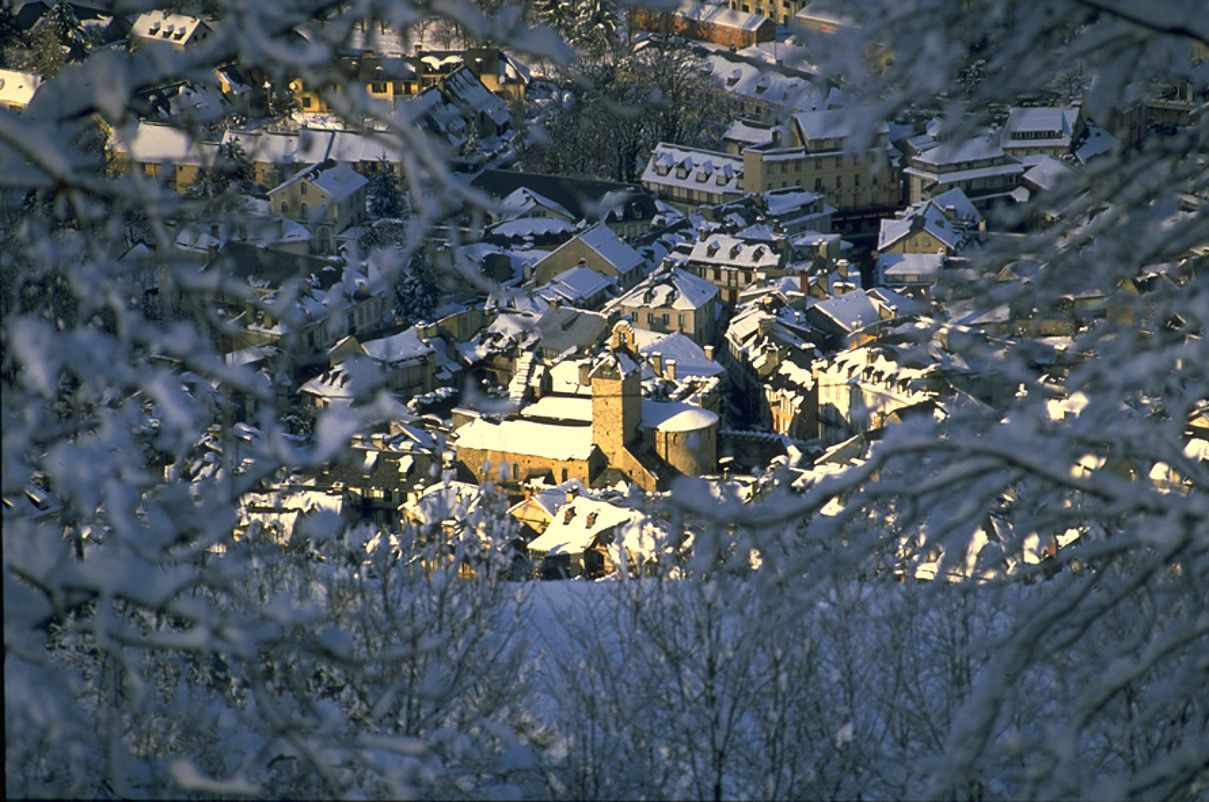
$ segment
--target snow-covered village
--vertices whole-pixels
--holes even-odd
[[[307,0],[271,5],[229,0],[9,0],[0,7],[0,137],[6,793],[13,797],[675,799],[1204,799],[1209,789],[1209,256],[1209,16],[1203,0],[910,0]]]

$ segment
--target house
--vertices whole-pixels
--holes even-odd
[[[0,107],[14,112],[20,112],[27,106],[42,83],[42,79],[39,75],[7,69],[0,69]]]
[[[599,308],[617,287],[618,278],[606,276],[582,265],[577,265],[557,275],[552,281],[534,290],[534,295],[553,305],[565,305],[588,310]]]
[[[139,122],[135,128],[116,127],[111,130],[108,146],[114,167],[118,171],[136,170],[142,175],[162,183],[169,189],[184,195],[196,181],[203,170],[211,169],[218,157],[218,143],[201,141],[184,129],[170,124],[147,122]]]
[[[741,291],[763,276],[779,276],[788,274],[790,270],[786,252],[763,242],[740,239],[732,235],[720,233],[710,234],[701,228],[698,238],[684,254],[677,254],[672,257],[685,270],[718,288],[720,301],[730,306],[735,304]]]
[[[995,199],[1007,197],[1018,185],[1026,168],[988,135],[980,135],[964,141],[936,144],[909,157],[907,167],[902,170],[908,178],[909,203],[916,204],[954,188],[960,188],[976,206],[985,206]]]
[[[775,134],[779,143],[787,142],[787,133],[782,130],[786,118],[796,112],[827,108],[831,89],[830,83],[820,71],[802,59],[767,58],[765,52],[756,48],[734,51],[690,45],[697,59],[700,71],[711,76],[715,95],[730,113],[756,125],[749,135],[763,134],[762,141],[747,144],[772,144],[768,136]],[[776,48],[784,53],[788,46],[777,43]],[[732,150],[728,147],[729,152],[741,153],[742,149]]]
[[[745,192],[743,183],[744,160],[723,152],[681,146],[660,142],[653,151],[641,177],[641,183],[659,197],[681,208],[692,209],[701,205],[722,203],[740,196]]]
[[[681,332],[701,344],[712,344],[717,337],[718,301],[719,291],[715,285],[684,270],[669,265],[657,270],[610,305],[633,321],[636,328],[659,332]]]
[[[135,20],[131,29],[131,35],[143,43],[167,44],[178,50],[183,50],[204,41],[214,33],[212,27],[200,18],[180,13],[172,13],[161,10],[152,10],[140,14]]]
[[[999,137],[999,144],[1008,155],[1018,158],[1031,155],[1048,155],[1057,158],[1069,154],[1073,143],[1082,135],[1083,123],[1078,107],[1012,107]]]
[[[882,428],[894,413],[916,405],[934,401],[937,397],[938,366],[932,362],[920,368],[901,364],[895,350],[872,345],[841,351],[816,361],[812,368],[817,385],[819,436],[825,445],[832,445],[857,434]]]
[[[419,73],[411,62],[403,58],[378,56],[372,53],[333,58],[330,80],[319,86],[308,86],[302,78],[295,78],[287,85],[298,101],[302,114],[329,114],[335,111],[330,102],[333,97],[344,93],[346,85],[355,85],[363,89],[371,104],[380,106],[386,113],[393,113],[401,101],[418,93],[421,87]]]
[[[393,432],[354,436],[349,448],[319,469],[318,481],[343,493],[345,510],[380,524],[397,524],[400,505],[414,495],[413,487],[429,483],[433,466],[440,464],[441,442],[421,426],[404,423],[392,426]]]
[[[425,50],[417,48],[415,55],[411,60],[418,72],[421,86],[425,88],[439,83],[459,68],[465,67],[491,92],[511,102],[522,102],[532,78],[530,69],[514,56],[497,48],[480,47],[463,50]]]
[[[385,337],[359,341],[353,333],[343,337],[329,351],[329,360],[333,367],[351,358],[372,363],[382,376],[387,387],[405,398],[409,398],[432,391],[436,387],[435,376],[436,367],[435,350],[421,335],[418,328],[414,326],[399,333]]]
[[[730,322],[725,335],[728,374],[736,391],[733,395],[739,416],[762,429],[810,439],[814,437],[810,422],[813,386],[802,370],[817,354],[815,342],[818,338],[801,312],[770,297],[766,302],[746,306],[738,310]],[[793,364],[782,371],[781,366],[787,361]]]
[[[878,211],[898,207],[901,196],[901,182],[897,152],[890,143],[887,123],[869,126],[861,109],[828,109],[798,112],[792,116],[789,128],[790,141],[748,147],[743,152],[742,188],[750,193],[788,187],[800,187],[823,195],[828,203],[853,220],[871,220]],[[871,137],[867,144],[861,141],[863,134]],[[859,150],[854,147],[859,143],[866,145]]]
[[[315,129],[304,127],[295,132],[278,132],[261,129],[253,131],[229,130],[223,136],[223,145],[238,144],[252,164],[254,182],[265,187],[274,187],[296,173],[302,166],[315,165],[328,160],[348,165],[367,177],[385,166],[399,174],[404,151],[386,139],[371,132],[362,131]]]
[[[746,12],[767,17],[781,25],[788,25],[804,4],[805,0],[727,0],[726,4],[731,10]]]
[[[943,253],[947,256],[956,256],[977,243],[985,231],[985,219],[961,189],[955,188],[910,207],[893,218],[881,220],[877,248],[877,253]]]
[[[348,227],[362,222],[366,218],[367,179],[345,164],[329,159],[302,170],[268,192],[271,209],[285,217],[296,219],[305,224],[313,231],[315,249],[321,253],[334,253],[334,237]]]
[[[539,283],[548,283],[557,275],[578,264],[608,277],[616,278],[623,289],[634,286],[642,277],[644,260],[638,252],[603,223],[598,223],[570,240],[536,263],[533,268],[533,280]]]
[[[524,532],[524,540],[529,541],[543,533],[554,520],[559,509],[566,503],[570,503],[579,495],[585,492],[587,488],[577,480],[571,479],[566,482],[552,485],[540,484],[527,485],[522,488],[523,499],[508,509],[508,514],[520,523]]]
[[[869,328],[893,316],[892,311],[879,304],[868,291],[856,290],[811,303],[805,310],[806,318],[810,325],[825,338],[823,343],[834,349],[843,349],[871,338]]]
[[[763,41],[770,41],[775,37],[776,23],[764,16],[695,0],[682,0],[678,6],[669,10],[659,11],[637,8],[632,10],[629,17],[631,26],[635,29],[655,32],[667,35],[678,35],[736,48],[745,47]]]
[[[614,573],[623,563],[635,567],[654,555],[644,548],[637,531],[644,517],[639,511],[606,501],[577,495],[561,505],[557,513],[541,534],[527,545],[530,555],[540,562],[540,575],[545,578],[597,578]]]

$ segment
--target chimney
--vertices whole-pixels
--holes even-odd
[[[565,490],[565,502],[570,505],[574,500],[576,496],[576,489],[572,487]]]
[[[661,353],[655,353],[651,355],[650,360],[649,360],[657,377],[661,377],[663,374],[663,358]]]
[[[664,361],[665,368],[664,373],[665,378],[675,381],[677,377],[676,370],[676,360],[671,358]]]
[[[714,345],[704,345],[703,348],[704,354],[706,359],[712,361],[714,357]]]
[[[703,227],[698,229],[698,242],[705,242],[708,237],[708,231]]]
[[[532,498],[532,488],[526,484],[523,489],[523,497],[526,501]]]
[[[578,370],[578,376],[579,384],[583,386],[589,386],[591,383],[590,373],[591,375],[591,363],[587,361],[579,363]]]
[[[849,262],[845,259],[839,259],[836,263],[838,273],[845,281],[849,275]]]

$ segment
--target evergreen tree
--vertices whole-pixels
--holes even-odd
[[[378,218],[403,219],[408,215],[408,204],[403,190],[391,164],[384,159],[379,162],[379,168],[370,176],[367,187],[368,209],[371,216]]]

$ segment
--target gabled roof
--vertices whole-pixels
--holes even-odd
[[[808,145],[815,141],[836,139],[845,140],[863,129],[860,109],[846,108],[844,109],[828,109],[800,112],[794,115],[792,119],[799,132],[802,139]],[[886,134],[889,130],[888,124],[883,120],[873,129],[875,134]]]
[[[826,318],[837,331],[852,333],[880,321],[881,317],[877,307],[865,292],[857,290],[814,303],[809,309]]]
[[[754,31],[773,24],[768,17],[758,14],[738,11],[723,6],[708,4],[694,0],[682,0],[675,12],[680,17],[700,23],[738,29],[746,31]]]
[[[628,523],[636,523],[642,519],[642,514],[632,509],[617,506],[611,503],[580,496],[563,505],[545,531],[537,538],[528,544],[528,549],[533,552],[546,555],[579,554],[592,546],[594,540],[603,532]]]
[[[606,276],[587,267],[577,265],[553,277],[551,281],[536,290],[535,294],[548,301],[578,305],[616,285],[617,281],[615,277]]]
[[[697,310],[718,296],[718,289],[715,285],[681,269],[675,267],[662,269],[643,280],[617,301],[617,305],[623,307],[651,307],[655,308],[668,307],[680,310]]]
[[[381,362],[394,363],[410,360],[426,359],[435,353],[433,347],[425,340],[420,337],[417,328],[413,326],[395,335],[367,341],[360,343],[368,356]]]
[[[338,163],[329,158],[321,163],[304,168],[270,191],[270,194],[278,192],[299,181],[306,180],[334,201],[344,200],[368,184],[367,180],[345,163]]]
[[[631,246],[619,237],[605,224],[599,223],[575,238],[581,241],[618,270],[619,274],[625,275],[638,268],[643,262],[641,255]]]
[[[504,219],[512,219],[531,215],[533,211],[540,208],[553,212],[569,221],[576,221],[576,216],[563,206],[555,201],[527,187],[522,186],[514,190],[503,198],[499,203],[500,216]]]

